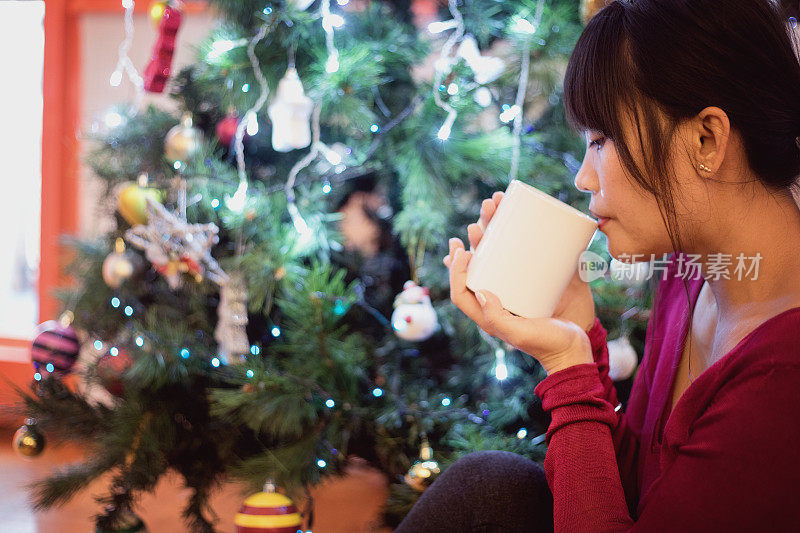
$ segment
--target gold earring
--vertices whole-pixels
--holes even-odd
[[[700,165],[699,163],[699,169],[708,172],[712,172],[712,170],[708,167],[701,163]]]

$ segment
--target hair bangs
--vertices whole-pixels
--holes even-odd
[[[569,61],[564,78],[564,102],[567,122],[574,131],[581,134],[586,130],[596,130],[613,139],[619,137],[622,131],[620,106],[633,104],[636,91],[634,70],[626,44],[624,7],[615,1],[601,10],[591,19],[578,40]]]

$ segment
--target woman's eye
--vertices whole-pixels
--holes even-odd
[[[589,142],[590,147],[594,145],[598,146],[598,151],[603,145],[605,141],[605,137],[600,137],[596,139]]]

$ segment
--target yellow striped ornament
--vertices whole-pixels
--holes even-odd
[[[234,520],[238,533],[295,533],[302,527],[302,519],[291,499],[275,491],[275,486],[271,483],[267,483],[263,492],[257,493],[250,496],[245,500]]]

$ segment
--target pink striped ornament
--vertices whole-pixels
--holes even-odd
[[[45,371],[48,363],[54,366],[53,374],[67,374],[72,368],[78,358],[80,343],[74,329],[70,326],[64,326],[59,321],[51,320],[40,325],[37,329],[31,348],[31,359],[37,371]]]

